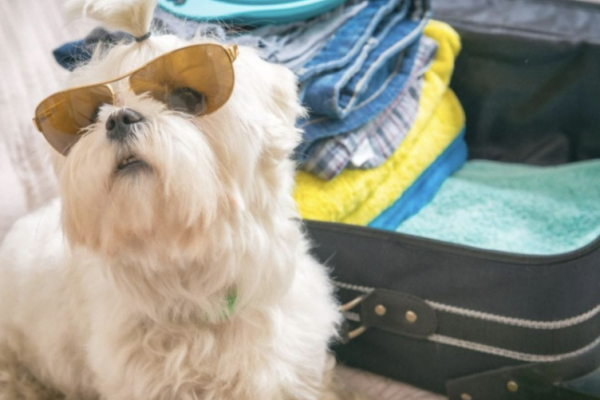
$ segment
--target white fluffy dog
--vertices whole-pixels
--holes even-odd
[[[339,315],[325,268],[310,256],[292,196],[294,166],[288,157],[301,136],[293,122],[303,111],[297,100],[294,75],[284,68],[264,62],[250,49],[242,48],[235,63],[235,87],[229,101],[214,114],[195,118],[170,110],[161,102],[123,89],[117,93],[119,104],[102,106],[97,120],[65,156],[57,154],[53,157],[62,199],[17,222],[0,249],[0,400],[38,399],[167,400],[313,400],[336,397],[328,388],[328,344],[335,335]],[[109,80],[134,69],[159,55],[190,44],[170,35],[153,36],[144,41],[118,45],[72,73],[69,87]],[[72,1],[70,6],[112,27],[141,37],[148,31],[155,1],[131,0]],[[125,107],[145,117],[137,128],[135,139],[119,145],[107,138],[106,119]],[[120,163],[132,156],[145,166],[127,174],[118,173]]]

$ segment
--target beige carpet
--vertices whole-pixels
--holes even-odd
[[[65,73],[53,60],[51,50],[63,42],[84,36],[92,28],[89,23],[67,21],[61,13],[60,0],[27,0],[9,1],[0,1],[0,196],[0,241],[15,220],[21,216],[39,207],[57,194],[56,185],[46,153],[46,144],[42,137],[35,129],[31,121],[36,104],[57,89]],[[349,385],[363,392],[374,400],[439,400],[444,398],[396,382],[356,370],[341,367],[340,372]]]

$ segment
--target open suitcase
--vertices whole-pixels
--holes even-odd
[[[314,243],[314,255],[332,267],[347,320],[348,343],[337,345],[338,358],[345,363],[447,395],[451,400],[549,399],[600,399],[600,239],[571,253],[546,256],[534,256],[488,251],[390,232],[346,225],[306,221],[307,230]],[[434,18],[449,22],[461,35],[464,47],[457,61],[452,85],[467,113],[467,140],[472,158],[543,165],[553,165],[600,158],[600,5],[572,1],[532,0],[438,0],[433,2]]]

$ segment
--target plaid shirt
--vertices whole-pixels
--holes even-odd
[[[303,165],[303,169],[315,175],[324,180],[329,180],[335,177],[345,168],[359,168],[363,169],[377,167],[387,160],[401,144],[415,121],[418,110],[424,72],[427,70],[436,53],[437,44],[433,39],[423,36],[420,43],[416,60],[411,75],[404,87],[390,106],[376,118],[357,130],[333,137],[322,141]]]

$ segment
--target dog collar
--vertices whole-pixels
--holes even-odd
[[[234,289],[229,292],[226,296],[227,305],[227,309],[225,313],[227,318],[229,318],[232,316],[235,309],[235,305],[237,300],[237,290]]]

